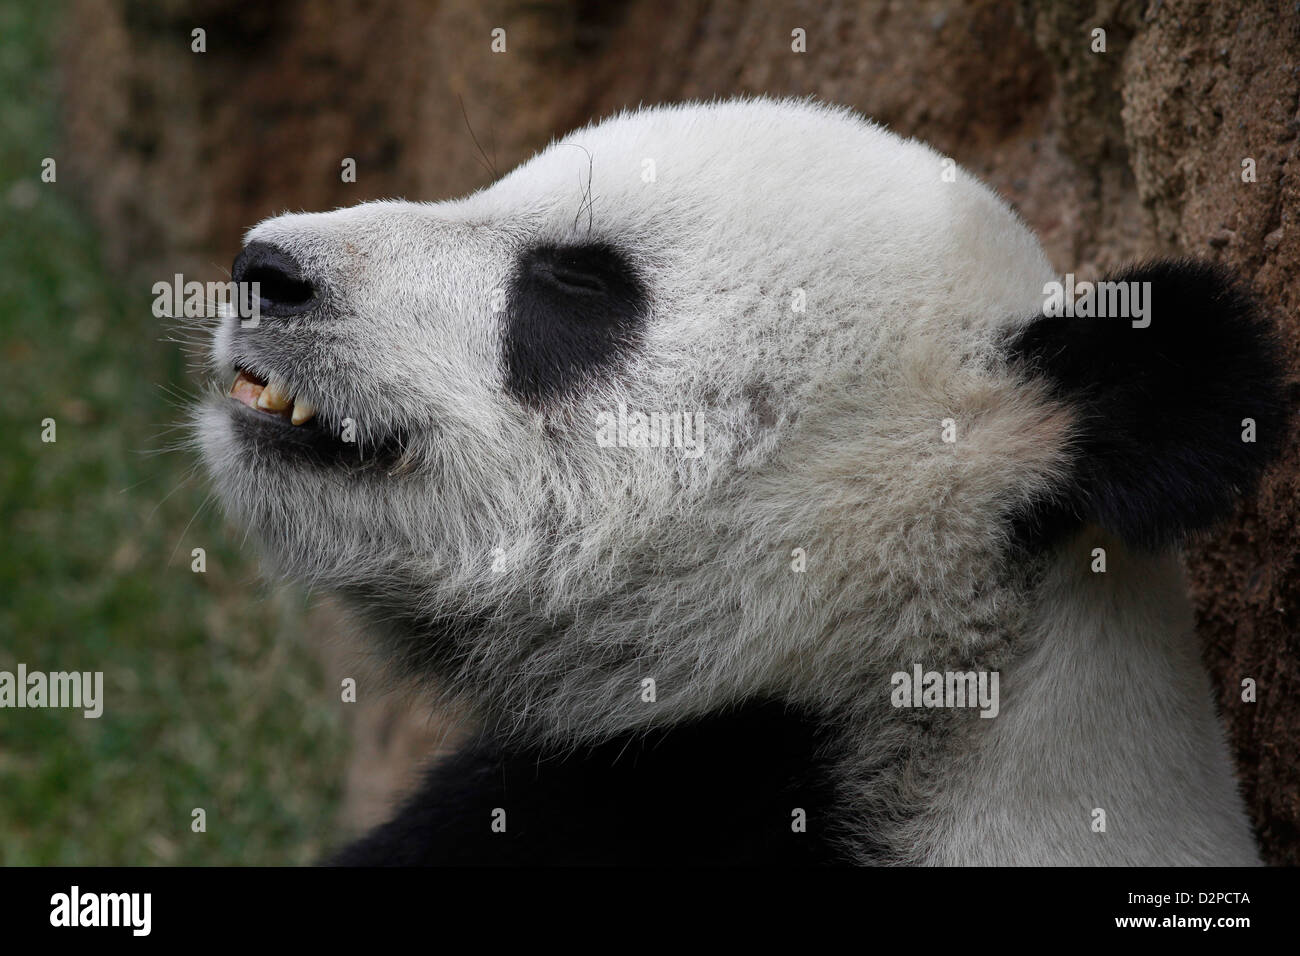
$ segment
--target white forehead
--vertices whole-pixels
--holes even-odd
[[[1019,308],[1034,304],[1049,270],[1036,239],[994,193],[951,161],[920,142],[904,139],[844,109],[800,100],[757,99],[649,108],[620,114],[560,138],[492,186],[458,202],[439,205],[455,218],[507,227],[513,224],[554,240],[596,238],[621,241],[644,254],[675,264],[744,269],[751,274],[823,267],[835,269],[840,278],[890,276],[930,293],[936,283],[959,294],[963,286],[979,285],[988,306]]]
[[[462,203],[466,215],[552,213],[556,205],[572,207],[580,231],[589,227],[585,204],[590,200],[594,221],[616,212],[626,226],[663,224],[674,221],[713,222],[743,206],[748,221],[789,222],[825,221],[826,202],[848,212],[841,204],[857,199],[900,208],[909,201],[904,195],[922,181],[938,182],[940,159],[925,146],[902,140],[844,110],[797,101],[753,100],[667,106],[622,113],[560,138],[491,187]]]

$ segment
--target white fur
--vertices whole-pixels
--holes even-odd
[[[1036,313],[1052,271],[1035,239],[999,198],[963,171],[945,183],[941,156],[840,110],[796,101],[749,100],[628,112],[563,138],[492,186],[455,203],[383,202],[266,220],[247,236],[291,251],[336,303],[329,315],[281,321],[279,375],[333,427],[351,417],[366,434],[400,428],[407,450],[399,473],[334,473],[294,466],[234,439],[224,398],[212,398],[199,413],[205,460],[230,511],[263,539],[269,559],[287,575],[346,592],[371,617],[393,653],[418,666],[434,630],[474,616],[480,624],[447,653],[428,651],[442,685],[507,734],[569,742],[675,721],[762,694],[813,708],[843,727],[844,837],[852,845],[870,818],[904,862],[1234,862],[1254,855],[1186,623],[1180,583],[1137,569],[1092,577],[1069,550],[1028,567],[1007,567],[1008,514],[1068,472],[1072,413],[1008,367],[997,348],[1007,332]],[[523,408],[503,390],[500,320],[490,306],[522,246],[537,240],[615,242],[649,278],[654,313],[632,365],[545,414]],[[1003,669],[1003,715],[989,722],[950,712],[906,715],[889,707],[890,673],[913,664]],[[622,404],[647,411],[703,411],[705,454],[692,462],[672,450],[598,447],[594,416]],[[217,333],[214,365],[227,376],[235,321]],[[1090,833],[1091,807],[1109,806],[1109,833]],[[656,679],[658,703],[642,703],[641,680]],[[807,573],[791,571],[793,548],[807,550]],[[956,421],[958,441],[941,441],[942,420]],[[791,310],[795,289],[805,290],[806,312]]]
[[[950,780],[915,827],[930,863],[1002,864],[1249,865],[1259,861],[1234,782],[1226,743],[1210,704],[1210,688],[1199,659],[1181,572],[1175,557],[1134,557],[1099,532],[1090,532],[1055,563],[1034,597],[1038,603],[1026,653],[1011,666],[1003,684],[1003,711],[997,720],[973,722],[959,757],[947,768]],[[1091,571],[1091,547],[1104,546],[1110,559],[1105,575]],[[1105,832],[1092,831],[1096,809],[1105,811]]]

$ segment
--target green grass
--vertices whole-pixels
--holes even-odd
[[[150,454],[178,436],[163,427],[183,418],[168,390],[195,391],[182,356],[150,311],[150,290],[116,288],[99,259],[99,240],[65,182],[40,183],[41,158],[60,155],[53,53],[58,10],[36,3],[0,5],[0,196],[0,425],[4,442],[0,457],[0,669],[103,671],[105,705],[98,721],[61,709],[0,709],[0,864],[205,864],[304,863],[317,858],[331,832],[347,748],[338,690],[327,685],[304,634],[302,599],[262,588],[251,553],[210,508],[199,511],[207,492],[191,451]],[[189,552],[197,546],[207,549],[207,573],[192,573]],[[191,832],[191,810],[206,809],[207,833]],[[41,421],[56,419],[57,442],[41,442]]]

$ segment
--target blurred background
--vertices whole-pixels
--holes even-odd
[[[303,864],[383,816],[422,766],[457,736],[457,721],[381,680],[346,617],[322,598],[263,586],[254,552],[214,509],[179,424],[198,385],[175,334],[151,314],[153,283],[172,278],[224,281],[246,227],[281,210],[322,210],[382,196],[435,201],[484,185],[563,131],[627,105],[736,94],[811,95],[850,106],[953,157],[998,188],[1040,235],[1056,268],[1087,278],[1146,255],[1191,254],[1225,262],[1246,275],[1283,330],[1288,365],[1300,370],[1300,14],[1296,4],[1253,0],[804,2],[613,0],[193,0],[0,1],[0,410],[5,440],[0,459],[0,670],[103,670],[107,706],[98,721],[58,709],[0,711],[0,864]],[[1293,436],[1282,462],[1230,524],[1187,548],[1198,629],[1267,860],[1300,864],[1300,448]],[[340,679],[358,678],[358,704],[340,702]],[[41,442],[41,420],[57,420],[57,443]],[[1258,702],[1240,701],[1243,678],[1258,682]],[[190,571],[194,547],[207,550],[207,573]],[[206,809],[207,832],[191,832],[193,808]],[[340,181],[343,159],[356,160],[356,182]],[[506,52],[491,51],[493,29],[506,30]],[[806,53],[791,50],[794,29],[806,31]],[[56,180],[41,181],[44,160],[55,159]]]

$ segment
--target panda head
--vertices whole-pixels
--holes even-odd
[[[1258,474],[1282,425],[1268,343],[1244,298],[1218,270],[1177,262],[1132,269],[1124,282],[1151,282],[1152,321],[1044,316],[1045,289],[1057,279],[1032,234],[992,192],[934,152],[840,110],[803,102],[751,100],[627,112],[559,140],[492,186],[452,203],[375,202],[327,213],[279,215],[250,230],[233,278],[261,285],[259,319],[224,318],[212,354],[223,385],[198,411],[203,456],[229,511],[260,538],[270,563],[285,575],[342,593],[371,618],[394,659],[467,700],[502,730],[573,740],[675,719],[759,695],[833,707],[861,693],[861,681],[921,655],[978,656],[1016,631],[1031,566],[1066,532],[1093,521],[1136,547],[1161,547],[1219,517]],[[1254,419],[1256,442],[1242,442],[1243,419]]]

